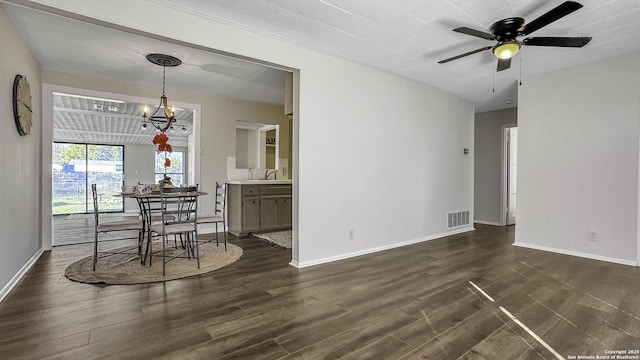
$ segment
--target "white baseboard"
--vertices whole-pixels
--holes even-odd
[[[537,245],[518,242],[514,242],[514,246],[556,253],[573,256],[590,259],[614,263],[631,266],[638,266],[638,263],[635,261],[609,257],[579,252],[561,249],[542,246]]]
[[[505,226],[497,222],[493,222],[477,220],[474,220],[474,223],[482,224],[486,225],[497,226]]]
[[[20,281],[25,274],[26,274],[39,258],[43,253],[44,251],[41,247],[34,255],[13,277],[1,291],[0,289],[0,303],[7,296]]]
[[[422,238],[392,244],[358,251],[344,254],[317,259],[303,262],[291,261],[290,265],[299,268],[303,268],[341,260],[377,252],[415,244],[445,237],[475,230],[475,228],[470,226],[462,228],[456,229],[448,232],[429,236]]]

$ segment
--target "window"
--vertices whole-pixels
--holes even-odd
[[[88,213],[93,211],[93,203],[91,193],[91,184],[96,183],[98,188],[98,194],[99,208],[101,212],[123,212],[123,198],[116,196],[121,190],[124,177],[124,146],[118,145],[106,145],[79,143],[54,142],[53,146],[52,167],[52,185],[53,189],[52,206],[53,215],[81,213]]]
[[[159,183],[164,176],[165,172],[165,155],[166,153],[166,158],[170,160],[171,164],[170,166],[166,168],[166,175],[171,178],[173,185],[180,185],[184,184],[184,153],[179,151],[174,151],[171,153],[160,152],[156,151],[155,162],[155,182]]]

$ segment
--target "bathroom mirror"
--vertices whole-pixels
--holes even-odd
[[[236,168],[241,169],[277,169],[279,149],[279,125],[256,123],[244,121],[236,121]]]

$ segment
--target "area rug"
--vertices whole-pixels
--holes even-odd
[[[271,243],[274,246],[286,249],[292,249],[292,230],[285,230],[287,231],[282,231],[263,233],[256,233],[252,236],[264,239]]]
[[[224,245],[216,246],[215,242],[200,244],[200,269],[197,268],[196,259],[178,258],[166,263],[166,275],[162,276],[162,251],[156,252],[161,245],[154,248],[153,266],[141,265],[139,256],[131,254],[122,254],[107,256],[98,260],[96,270],[92,271],[92,255],[75,262],[67,267],[65,271],[66,277],[72,280],[85,283],[122,284],[136,284],[168,281],[207,273],[228,265],[238,260],[243,254],[242,248],[233,244],[228,244],[228,250],[224,251]],[[173,249],[173,245],[168,248]]]

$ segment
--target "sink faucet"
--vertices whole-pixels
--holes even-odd
[[[264,180],[268,180],[272,173],[274,176],[274,180],[277,180],[277,170],[266,170],[265,173]]]

